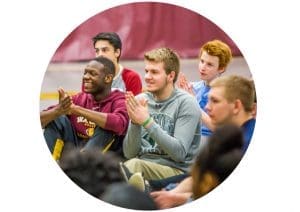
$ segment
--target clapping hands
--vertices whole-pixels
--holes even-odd
[[[132,122],[139,125],[143,125],[141,124],[149,117],[148,106],[147,100],[143,98],[137,99],[134,96],[132,92],[126,92],[125,96],[126,98],[126,106],[128,114]]]
[[[60,87],[58,90],[59,98],[59,103],[57,107],[58,111],[60,115],[70,114],[71,113],[71,109],[73,104],[72,99],[64,90],[64,89]]]

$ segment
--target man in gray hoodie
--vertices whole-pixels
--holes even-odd
[[[131,121],[123,145],[124,156],[129,160],[124,164],[131,173],[141,172],[145,179],[160,179],[181,174],[187,172],[189,167],[192,163],[199,149],[200,133],[200,117],[201,113],[196,99],[186,92],[175,88],[175,83],[178,77],[180,64],[178,55],[172,50],[168,48],[158,48],[145,53],[144,57],[145,61],[145,82],[147,91],[135,97],[131,92],[126,92],[126,106]]]

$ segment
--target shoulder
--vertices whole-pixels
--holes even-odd
[[[124,78],[139,77],[139,74],[136,72],[132,70],[125,68],[124,68],[122,72],[122,77]]]
[[[190,100],[195,99],[193,96],[184,90],[176,88],[175,90],[175,94],[174,94],[173,98],[178,99],[186,99]]]
[[[188,93],[179,89],[178,89],[173,97],[172,101],[173,101],[172,105],[176,105],[176,112],[178,117],[186,117],[186,119],[188,119],[193,120],[198,122],[201,114],[200,108],[195,97]]]
[[[248,120],[241,126],[245,129],[254,129],[255,123],[256,123],[256,119],[253,118]]]

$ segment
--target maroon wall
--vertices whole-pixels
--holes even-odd
[[[142,59],[144,52],[153,48],[165,46],[175,49],[182,58],[192,58],[197,57],[200,45],[208,41],[214,39],[219,39],[229,44],[232,49],[234,55],[241,55],[240,50],[223,30],[204,17],[194,12],[184,8],[169,4],[159,3],[132,3],[109,9],[94,16],[89,19],[76,28],[73,32],[71,32],[58,48],[51,60],[56,62],[67,61],[87,60],[94,57],[94,50],[91,38],[100,32],[107,31],[114,31],[119,34],[123,42],[123,46],[121,59]]]

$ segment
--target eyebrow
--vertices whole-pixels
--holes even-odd
[[[83,70],[88,71],[93,71],[98,72],[98,69],[90,67],[87,67]]]
[[[159,72],[161,70],[157,69],[152,69],[154,68],[146,69],[147,68],[143,69],[146,71]]]
[[[95,47],[95,49],[103,49],[101,50],[105,49],[109,49],[109,47],[108,46],[105,46],[101,47],[97,47],[99,48]]]

